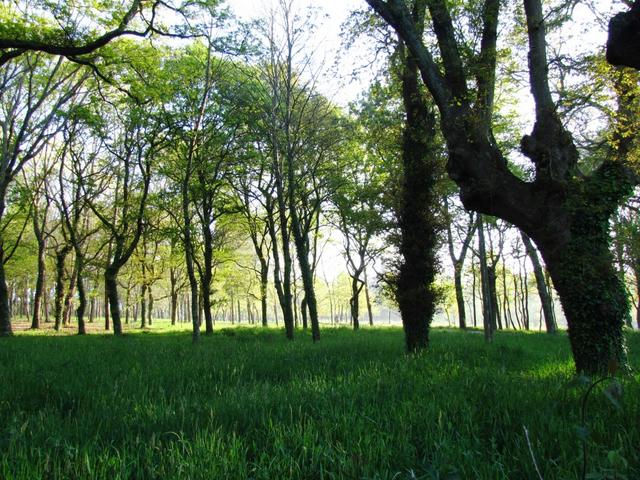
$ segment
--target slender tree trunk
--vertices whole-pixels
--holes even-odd
[[[110,330],[110,322],[109,299],[109,293],[107,285],[107,283],[105,280],[104,293],[103,310],[104,314],[105,330],[106,331]]]
[[[636,316],[637,328],[640,329],[640,261],[634,264],[633,270],[636,284],[637,301],[636,308]]]
[[[38,239],[38,251],[37,274],[36,285],[33,306],[32,329],[40,329],[40,323],[42,307],[42,302],[44,294],[46,271],[46,247],[47,243],[46,238]]]
[[[477,328],[477,306],[476,285],[476,277],[477,273],[475,260],[473,255],[472,257],[472,292],[473,320],[473,324],[474,328]]]
[[[89,319],[89,323],[94,323],[95,314],[96,308],[96,298],[92,294],[90,302]]]
[[[372,308],[369,291],[368,285],[367,274],[367,270],[365,266],[364,273],[364,287],[365,297],[368,315],[369,323],[370,327],[374,325],[373,319]]]
[[[295,209],[294,199],[290,197],[290,205],[293,205],[290,209],[291,222],[299,266],[303,284],[305,303],[311,325],[313,342],[320,341],[320,332],[317,308],[317,303],[313,279],[313,274],[309,260],[309,253],[306,240],[303,235],[299,222],[298,215]],[[290,168],[292,172],[293,167],[291,164]],[[294,177],[291,172],[290,177]],[[290,178],[290,182],[295,179]]]
[[[486,251],[484,231],[484,222],[481,214],[479,215],[478,222],[478,234],[479,256],[481,280],[483,313],[483,319],[485,339],[488,343],[493,340],[494,326],[494,315],[492,307],[492,300],[489,276],[489,271],[486,258]]]
[[[300,309],[302,320],[303,329],[305,330],[308,329],[308,308],[307,304],[306,295],[303,295],[303,297],[300,303]]]
[[[78,292],[78,306],[76,312],[78,327],[78,334],[82,335],[86,334],[86,328],[84,319],[87,303],[87,297],[83,277],[83,261],[80,255],[76,255],[76,275],[77,277],[76,284]]]
[[[554,334],[557,330],[552,308],[552,301],[547,286],[543,270],[536,251],[530,239],[525,233],[521,232],[522,239],[527,253],[533,266],[535,275],[538,293],[541,301],[544,319],[547,333]]]
[[[466,319],[466,314],[464,302],[464,296],[462,284],[462,265],[456,261],[454,268],[454,282],[458,315],[459,328],[463,330],[467,328]]]
[[[9,299],[9,294],[6,281],[4,262],[4,253],[0,245],[0,337],[9,336],[13,335],[11,321],[11,313]]]
[[[213,335],[214,331],[213,326],[212,309],[211,302],[211,279],[209,275],[206,275],[204,279],[201,282],[202,305],[203,309],[205,325],[205,335],[209,336]]]
[[[501,330],[503,329],[501,315],[499,309],[499,305],[497,293],[497,284],[496,265],[495,263],[487,267],[488,273],[489,289],[491,297],[492,319],[492,327],[493,331],[496,331],[496,327]]]
[[[120,311],[119,298],[117,282],[117,277],[119,269],[112,266],[110,266],[105,269],[104,277],[106,294],[108,301],[109,312],[104,316],[109,319],[109,313],[112,320],[114,334],[118,336],[123,334]],[[106,326],[108,326],[108,320],[106,320]]]
[[[171,303],[170,307],[171,325],[174,326],[176,325],[177,319],[178,297],[177,293],[173,292],[171,294]]]
[[[269,233],[272,244],[272,251],[274,262],[274,282],[282,312],[286,338],[290,340],[294,339],[294,318],[292,301],[291,282],[291,258],[289,245],[288,222],[285,212],[286,205],[283,198],[281,198],[284,194],[281,181],[277,181],[278,205],[280,209],[279,219],[281,228],[282,240],[282,273],[281,268],[280,254],[278,246],[278,237],[276,233],[276,227],[272,203],[267,201],[268,225]]]
[[[153,317],[154,299],[153,295],[152,288],[150,285],[148,288],[148,325],[151,326],[153,322]]]
[[[360,326],[359,319],[359,305],[360,283],[358,280],[359,272],[356,272],[357,277],[355,275],[351,277],[351,297],[349,301],[350,306],[351,318],[351,322],[354,330],[359,330]]]
[[[65,246],[55,252],[56,268],[55,296],[54,311],[54,327],[56,331],[59,331],[62,324],[63,318],[64,286],[65,261],[71,247]]]
[[[72,310],[73,304],[73,299],[75,295],[77,278],[78,272],[78,261],[74,259],[74,263],[71,275],[69,279],[69,285],[65,296],[64,303],[63,323],[66,325],[69,325],[71,321]]]
[[[147,285],[143,282],[141,286],[140,297],[140,305],[141,321],[140,328],[146,328],[147,324]]]
[[[262,323],[263,328],[268,326],[267,309],[268,278],[268,266],[263,265],[261,261],[260,284],[261,315]]]

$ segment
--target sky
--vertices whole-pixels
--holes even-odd
[[[362,77],[353,79],[351,75],[354,63],[359,55],[359,51],[353,51],[346,55],[339,55],[340,51],[344,52],[340,35],[342,25],[352,11],[367,8],[366,0],[294,0],[293,4],[296,11],[303,12],[310,8],[319,10],[317,15],[319,27],[313,43],[315,43],[313,56],[316,61],[325,61],[327,78],[318,86],[322,93],[339,105],[346,106],[357,98],[359,93],[368,86],[369,78]],[[242,20],[251,20],[264,17],[267,12],[278,4],[278,0],[228,0],[224,3]]]

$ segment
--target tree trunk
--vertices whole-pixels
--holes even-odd
[[[614,153],[619,159],[607,159],[589,176],[581,174],[578,168],[579,152],[570,132],[566,130],[558,113],[549,83],[545,19],[541,0],[524,0],[524,6],[529,44],[528,64],[529,82],[535,103],[536,120],[531,133],[522,138],[521,151],[535,165],[535,179],[527,183],[510,171],[504,155],[495,141],[492,129],[493,98],[495,89],[498,21],[501,1],[486,2],[483,14],[483,30],[478,68],[472,70],[478,87],[478,98],[469,94],[468,85],[473,79],[464,68],[448,7],[444,2],[428,3],[444,66],[444,75],[407,17],[407,5],[399,1],[367,0],[398,32],[409,45],[419,61],[423,80],[438,106],[449,155],[447,170],[460,189],[461,199],[466,208],[502,218],[526,232],[539,248],[562,303],[569,329],[569,335],[577,371],[592,375],[606,375],[611,361],[626,364],[624,341],[622,330],[629,306],[623,286],[613,267],[613,259],[608,247],[610,219],[623,199],[630,194],[638,179],[625,165],[623,153],[629,138],[623,121],[617,136],[620,141]],[[629,13],[636,19],[640,4],[637,0]]]
[[[70,247],[65,246],[55,252],[56,268],[55,294],[54,313],[54,327],[56,331],[59,331],[62,324],[63,318],[64,286],[65,262],[67,256],[70,251]]]
[[[76,284],[78,292],[78,307],[76,311],[78,326],[78,334],[82,335],[86,334],[86,330],[84,318],[87,304],[87,299],[86,292],[82,275],[83,275],[83,260],[78,256],[76,256],[76,261],[78,264],[76,268],[77,272],[77,277]]]
[[[104,296],[103,307],[104,314],[105,330],[106,331],[110,330],[110,322],[109,299],[109,293],[107,283],[105,280],[104,292]]]
[[[148,325],[151,326],[153,322],[153,317],[154,299],[152,289],[150,285],[148,288]]]
[[[72,311],[73,303],[73,299],[75,294],[78,271],[78,262],[76,258],[73,266],[71,275],[69,281],[69,286],[66,293],[64,301],[64,306],[63,321],[64,325],[69,325],[71,320]]]
[[[266,268],[261,261],[260,284],[261,315],[262,323],[263,328],[268,326],[267,309],[268,278],[268,265]]]
[[[637,302],[636,307],[636,316],[637,328],[640,329],[640,262],[634,263],[633,269],[636,285]]]
[[[178,296],[176,292],[175,291],[171,293],[170,307],[171,325],[174,326],[176,325],[177,317],[178,300]]]
[[[0,245],[0,337],[11,336],[13,333],[11,323],[11,313],[9,301],[9,294],[6,281],[4,262],[4,253]]]
[[[112,320],[114,334],[118,336],[123,334],[120,311],[119,298],[117,283],[117,277],[119,269],[110,266],[105,269],[104,277],[106,294],[108,301],[109,312]],[[105,317],[106,318],[110,317],[109,316],[108,312]],[[106,326],[108,326],[108,320],[106,320]]]
[[[370,327],[374,325],[373,319],[372,306],[369,292],[367,276],[367,270],[365,266],[364,275],[364,285],[365,297],[368,315],[369,323]]]
[[[350,305],[350,309],[352,325],[354,330],[359,330],[360,326],[359,321],[359,305],[360,283],[358,280],[359,272],[357,272],[357,276],[352,276],[351,289],[351,297],[349,301]]]
[[[36,285],[33,306],[32,329],[39,329],[40,327],[41,312],[42,310],[41,306],[44,294],[46,270],[46,238],[38,240],[38,250],[37,273]]]
[[[303,284],[305,302],[309,316],[309,320],[311,324],[312,336],[313,341],[316,342],[320,340],[320,332],[317,308],[317,303],[313,279],[313,274],[309,260],[309,253],[306,240],[303,235],[296,210],[295,209],[294,199],[290,198],[290,204],[293,205],[290,209],[291,222],[299,266]],[[289,179],[293,182],[293,177]]]
[[[462,284],[462,266],[459,262],[454,267],[454,282],[458,315],[459,324],[459,328],[463,330],[467,328],[466,319],[466,313],[464,301],[464,296]]]
[[[545,279],[543,270],[536,251],[529,237],[523,232],[520,233],[526,250],[534,269],[538,293],[541,301],[544,319],[547,333],[554,334],[557,330],[552,308],[552,302]]]
[[[141,321],[140,328],[146,328],[147,324],[147,285],[143,282],[141,286],[140,297],[140,307]]]
[[[543,243],[537,243],[559,296],[568,322],[569,336],[577,371],[589,374],[607,375],[609,363],[615,361],[622,365],[626,364],[623,330],[624,323],[629,306],[626,291],[613,264],[613,258],[609,248],[608,223],[588,209],[594,204],[588,202],[575,213],[580,216],[574,219],[572,231],[567,233],[570,239],[564,245],[551,247]]]
[[[89,323],[94,323],[95,314],[96,306],[96,298],[92,294],[90,302],[89,319]]]
[[[401,76],[403,101],[406,117],[402,141],[402,151],[403,175],[399,215],[401,264],[399,269],[396,288],[396,297],[401,314],[407,351],[416,352],[428,347],[430,326],[435,310],[435,304],[437,295],[433,285],[437,269],[436,249],[438,241],[437,222],[432,212],[435,201],[435,187],[441,169],[438,164],[435,143],[435,114],[428,107],[422,96],[418,83],[417,67],[416,60],[412,53],[402,51],[405,57]]]
[[[608,37],[606,47],[606,58],[609,63],[613,65],[621,65],[631,67],[636,69],[640,69],[640,0],[636,0],[629,11],[619,13],[612,17],[609,23],[608,30]]]
[[[201,280],[201,287],[202,303],[205,325],[205,335],[209,336],[214,334],[213,325],[211,299],[211,284],[212,278],[211,273],[211,267],[212,259],[206,260],[205,258],[205,269],[210,271],[203,273]]]
[[[302,319],[303,330],[307,330],[308,326],[308,310],[306,297],[304,294],[303,297],[300,303],[300,308]]]
[[[493,334],[495,330],[495,325],[491,290],[489,276],[489,270],[486,258],[486,251],[484,231],[484,222],[481,214],[478,218],[478,234],[479,256],[480,269],[483,312],[483,321],[485,340],[490,343],[493,339]]]
[[[499,330],[503,330],[501,314],[499,309],[499,305],[497,293],[497,286],[496,263],[491,263],[493,264],[487,267],[488,272],[488,276],[489,286],[491,298],[491,305],[493,317],[492,318],[492,327],[493,331],[496,331],[496,325]]]
[[[277,181],[276,184],[278,196],[278,202],[280,210],[279,218],[281,230],[283,251],[282,254],[282,273],[281,270],[280,253],[278,247],[278,240],[272,202],[267,201],[268,227],[272,245],[272,251],[274,262],[274,283],[283,315],[283,320],[285,327],[285,334],[287,339],[293,340],[294,336],[294,318],[292,301],[291,282],[291,258],[289,245],[288,222],[284,209],[286,206],[284,200],[279,198],[284,195],[281,181]]]

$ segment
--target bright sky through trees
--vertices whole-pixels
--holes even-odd
[[[368,8],[363,0],[326,0],[322,2],[315,2],[311,0],[296,0],[293,5],[296,12],[303,13],[310,9],[315,9],[317,13],[317,26],[318,30],[314,38],[315,42],[313,55],[315,62],[324,62],[323,75],[327,78],[319,84],[320,91],[337,103],[345,106],[356,98],[361,91],[366,88],[365,82],[370,78],[352,78],[351,73],[358,56],[358,52],[344,52],[340,35],[342,31],[342,25],[352,11]],[[239,18],[245,21],[266,17],[268,11],[277,5],[277,0],[228,0],[226,3]]]

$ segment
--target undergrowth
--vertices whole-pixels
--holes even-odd
[[[188,332],[133,333],[117,339],[109,335],[61,336],[26,333],[0,341],[0,479],[72,478],[85,479],[283,479],[287,478],[318,479],[358,478],[377,479],[538,479],[531,456],[533,451],[544,480],[578,478],[582,469],[580,400],[587,387],[575,382],[566,336],[499,332],[493,344],[487,345],[480,334],[434,329],[429,352],[413,356],[404,355],[402,332],[398,329],[371,329],[354,332],[344,329],[326,329],[319,344],[312,344],[308,335],[300,331],[295,342],[288,342],[280,330],[220,329],[211,337],[203,337],[199,345],[192,346]],[[598,388],[589,397],[589,475],[593,478],[640,479],[640,374],[640,334],[629,334],[630,360],[636,372],[620,380],[624,393],[620,408],[614,408]],[[531,448],[527,444],[523,427],[529,432]]]

